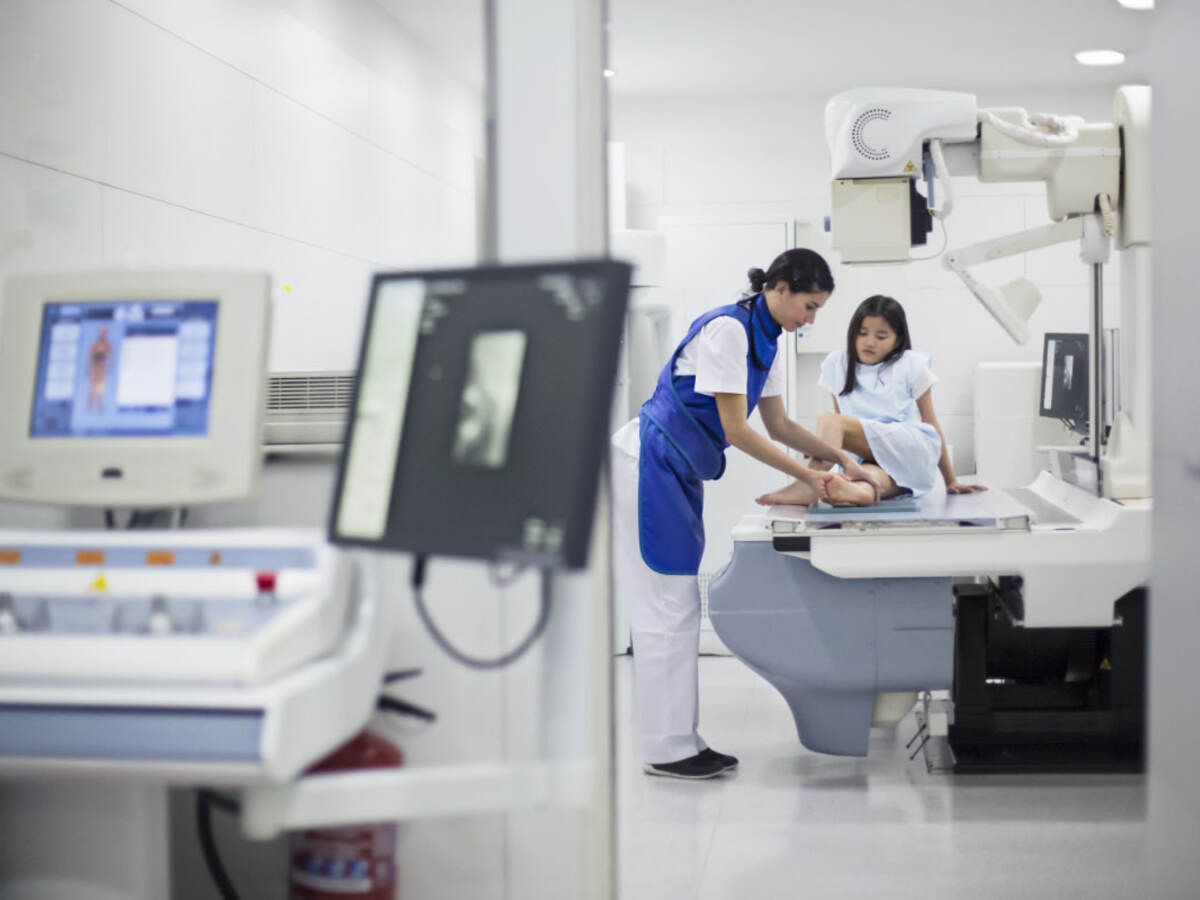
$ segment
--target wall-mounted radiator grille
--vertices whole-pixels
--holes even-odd
[[[341,442],[354,388],[355,376],[351,373],[323,372],[292,372],[269,375],[264,426],[264,443],[269,446],[295,445],[335,445]]]

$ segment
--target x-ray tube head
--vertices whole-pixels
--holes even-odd
[[[932,227],[928,198],[918,193],[914,183],[923,175],[925,147],[932,140],[944,143],[974,142],[977,128],[975,95],[965,93],[884,87],[849,90],[832,97],[825,108],[825,130],[833,179],[832,213],[828,229],[833,233],[833,244],[844,264],[909,262],[911,247],[924,245]]]

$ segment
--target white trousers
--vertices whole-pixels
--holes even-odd
[[[694,576],[662,575],[647,567],[640,552],[638,521],[639,458],[630,454],[629,432],[624,432],[624,448],[615,445],[611,447],[612,473],[615,582],[615,602],[629,604],[637,698],[640,712],[643,761],[649,763],[674,762],[694,755],[707,747],[698,734],[698,649],[701,612],[698,579]]]

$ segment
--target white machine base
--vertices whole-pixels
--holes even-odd
[[[383,678],[391,624],[367,563],[353,565],[312,531],[248,531],[0,534],[0,611],[9,613],[0,636],[0,898],[7,900],[161,900],[167,896],[166,786],[280,785],[358,732],[371,715]],[[275,575],[273,591],[260,590],[259,574]]]

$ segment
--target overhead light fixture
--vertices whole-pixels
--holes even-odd
[[[615,70],[607,68],[602,71],[605,78],[611,78],[615,76]]]
[[[1078,51],[1074,56],[1080,64],[1087,66],[1113,66],[1123,64],[1126,55],[1118,51],[1106,49]]]
[[[1117,0],[1122,7],[1134,10],[1153,10],[1155,6],[1155,0]]]

